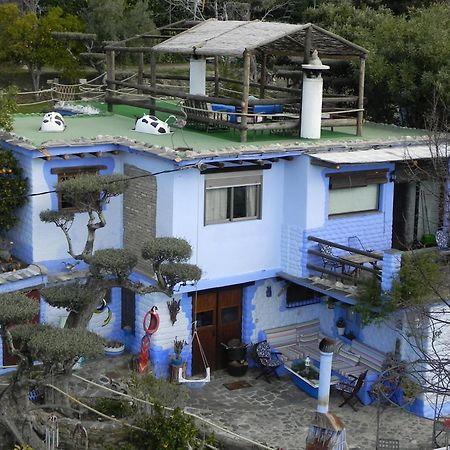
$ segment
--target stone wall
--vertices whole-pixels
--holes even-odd
[[[144,274],[151,274],[148,262],[144,261],[141,256],[142,243],[147,239],[156,236],[156,212],[157,184],[156,177],[150,175],[150,172],[142,170],[134,166],[125,164],[124,167],[124,175],[131,177],[149,175],[144,177],[131,180],[129,186],[124,194],[123,203],[124,243],[123,244],[124,248],[128,249],[138,257],[138,263],[135,269]]]

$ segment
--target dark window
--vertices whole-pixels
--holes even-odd
[[[58,182],[66,180],[71,178],[75,178],[87,174],[98,174],[100,170],[106,169],[106,166],[87,166],[85,167],[79,167],[57,168],[52,169],[50,173],[58,175]],[[58,204],[59,210],[74,210],[76,209],[73,202],[65,196],[58,192]]]
[[[133,336],[135,333],[135,293],[128,289],[122,288],[121,314],[121,328],[124,329],[126,328],[132,331]]]
[[[294,284],[290,284],[286,291],[286,307],[292,307],[303,306],[320,302],[320,298],[315,291],[306,287]]]

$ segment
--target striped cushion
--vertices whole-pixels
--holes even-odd
[[[267,342],[268,341],[272,347],[278,348],[282,346],[288,345],[295,344],[297,339],[296,329],[295,325],[288,326],[276,328],[265,330]]]

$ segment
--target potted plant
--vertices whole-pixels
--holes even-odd
[[[175,365],[181,365],[183,361],[182,360],[181,354],[183,349],[187,343],[185,340],[178,340],[175,336],[174,343],[174,347],[173,345],[174,351],[174,355],[172,359],[172,364]]]
[[[345,331],[345,322],[343,318],[342,317],[338,319],[336,323],[337,330],[339,335],[344,335]]]
[[[120,355],[124,353],[125,347],[124,343],[121,342],[117,340],[109,340],[105,342],[105,354],[109,356],[115,356]]]
[[[407,376],[403,376],[400,383],[400,389],[402,390],[403,398],[404,403],[413,403],[416,398],[423,392],[421,388],[417,383]]]

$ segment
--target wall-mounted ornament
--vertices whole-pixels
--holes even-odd
[[[170,318],[173,326],[176,321],[177,321],[177,314],[179,313],[180,309],[181,299],[179,300],[171,299],[173,300],[167,301],[167,305],[169,310]]]

